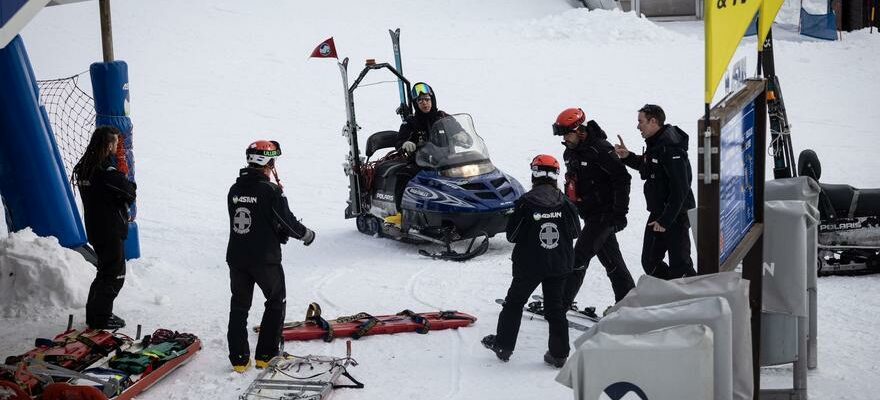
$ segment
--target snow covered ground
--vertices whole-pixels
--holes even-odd
[[[138,204],[143,258],[129,263],[128,279],[114,310],[131,324],[143,324],[145,332],[161,327],[196,333],[206,346],[195,360],[140,397],[144,399],[235,398],[256,374],[231,374],[225,352],[229,286],[224,256],[228,232],[225,196],[243,162],[243,148],[254,139],[279,139],[285,150],[277,166],[295,214],[318,233],[313,247],[293,241],[284,248],[288,295],[288,319],[301,319],[309,302],[320,302],[327,316],[454,308],[480,317],[473,327],[427,334],[368,337],[354,343],[354,356],[361,364],[351,372],[367,385],[365,390],[337,392],[338,399],[411,398],[570,398],[571,391],[553,381],[556,371],[542,363],[548,326],[542,321],[525,321],[511,363],[503,364],[481,346],[478,339],[494,330],[499,309],[493,300],[504,296],[510,279],[510,244],[497,236],[486,255],[463,264],[421,258],[413,246],[358,234],[353,221],[342,218],[348,186],[340,165],[347,147],[339,131],[346,121],[339,75],[333,61],[307,59],[315,45],[333,35],[341,56],[350,56],[354,74],[366,58],[393,61],[387,29],[401,27],[405,74],[413,81],[426,80],[436,89],[440,109],[472,114],[497,166],[527,183],[528,163],[536,153],[562,154],[562,147],[549,131],[556,114],[565,107],[580,106],[611,135],[621,134],[632,149],[640,147],[635,111],[647,102],[663,105],[670,121],[693,134],[703,109],[703,29],[699,22],[655,23],[621,12],[587,12],[571,0],[340,1],[336,2],[119,0],[113,2],[115,56],[129,63],[139,191]],[[777,68],[793,126],[795,151],[813,147],[822,159],[824,181],[880,188],[877,129],[880,119],[875,102],[879,91],[880,35],[854,31],[839,42],[823,42],[796,35],[797,2],[784,7],[775,34]],[[880,276],[821,278],[819,285],[819,368],[808,373],[811,399],[873,399],[880,376],[880,346],[877,342]],[[23,232],[0,241],[0,267],[29,271],[41,279],[30,282],[34,295],[11,294],[1,280],[0,355],[15,355],[29,348],[35,337],[49,337],[63,329],[70,312],[84,325],[84,291],[93,273],[62,251]],[[44,10],[22,33],[38,78],[73,76],[101,57],[97,2],[87,2]],[[389,83],[361,89],[356,96],[358,118],[365,132],[396,128],[397,84]],[[639,180],[634,180],[629,227],[619,235],[622,251],[634,277],[642,275],[639,259],[643,224],[647,219]],[[614,299],[602,268],[594,260],[578,300],[604,309]],[[343,354],[344,342],[287,342],[286,351],[296,354]],[[764,371],[765,386],[790,386],[790,368]],[[745,56],[755,65],[755,38],[746,38],[735,59]],[[78,272],[65,284],[42,279],[65,270]],[[263,310],[259,294],[249,322],[256,323]]]

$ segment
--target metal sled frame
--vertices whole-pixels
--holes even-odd
[[[273,358],[265,370],[260,373],[243,394],[239,396],[239,400],[268,399],[299,400],[320,400],[328,398],[334,388],[339,387],[335,383],[343,374],[357,384],[343,387],[361,388],[364,386],[356,381],[347,374],[347,367],[357,365],[356,361],[351,358],[351,342],[347,341],[347,356],[343,358],[310,355],[302,357],[287,354]],[[308,376],[302,377],[293,376],[302,367],[306,367]],[[315,368],[315,364],[329,364],[329,369],[322,371]]]

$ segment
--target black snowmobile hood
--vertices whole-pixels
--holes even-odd
[[[533,189],[522,196],[522,200],[538,207],[555,207],[563,203],[565,198],[563,193],[553,184],[542,183],[533,187]]]
[[[688,148],[689,135],[676,126],[667,123],[657,134],[650,138],[646,139],[646,144],[650,147],[673,147],[678,148],[686,152]]]

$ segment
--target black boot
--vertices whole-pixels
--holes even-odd
[[[548,364],[554,367],[559,368],[563,367],[567,359],[567,356],[561,357],[555,357],[551,354],[549,350],[544,354],[544,361]]]
[[[512,352],[511,350],[502,349],[496,345],[496,335],[486,335],[480,342],[488,349],[494,352],[499,359],[505,362],[508,362]]]
[[[112,315],[105,321],[92,324],[93,323],[88,324],[90,328],[94,329],[115,330],[125,327],[126,325],[125,321],[121,318],[114,314],[110,314]]]

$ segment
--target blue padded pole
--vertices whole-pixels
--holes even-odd
[[[16,231],[29,227],[40,236],[55,236],[63,247],[76,248],[84,245],[87,240],[70,185],[45,109],[40,105],[36,80],[22,39],[18,36],[0,51],[0,133],[0,192],[7,210],[7,224],[10,231]]]
[[[90,67],[90,74],[92,83],[96,115],[96,126],[113,126],[119,129],[122,133],[128,171],[127,178],[135,183],[135,166],[132,148],[133,125],[129,116],[129,92],[128,69],[127,64],[123,61],[93,63]],[[140,258],[140,249],[137,223],[134,221],[137,215],[136,204],[131,207],[130,214],[132,221],[129,225],[128,237],[125,244],[125,253],[126,259]],[[119,170],[124,170],[121,166]]]

